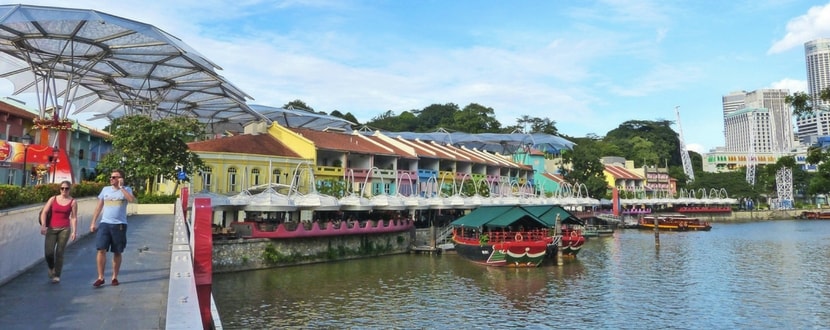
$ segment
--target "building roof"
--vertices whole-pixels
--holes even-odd
[[[354,134],[350,134],[339,132],[321,131],[304,128],[287,128],[292,131],[312,141],[315,145],[317,149],[324,150],[334,150],[344,152],[384,155],[397,155],[393,149],[385,146],[382,146],[366,140],[365,137]]]
[[[641,180],[644,178],[630,171],[623,167],[615,165],[605,165],[605,170],[609,173],[616,179],[622,179]]]
[[[191,151],[210,152],[216,152],[263,155],[299,158],[300,156],[287,146],[277,139],[268,134],[261,134],[253,135],[248,134],[244,135],[240,135],[188,143],[188,146]]]

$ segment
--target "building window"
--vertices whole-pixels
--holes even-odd
[[[251,173],[252,183],[253,186],[258,186],[260,181],[260,173],[259,169],[252,169]]]
[[[78,154],[79,160],[83,160],[84,158],[84,150],[82,149],[80,149]]]
[[[272,175],[271,179],[272,183],[279,184],[280,182],[281,171],[279,169],[275,169],[272,171]]]
[[[234,167],[232,167],[228,169],[227,176],[228,188],[228,192],[234,192],[236,191],[237,181],[237,169]]]
[[[212,182],[212,170],[211,168],[207,168],[207,169],[201,172],[202,182],[202,190],[207,192],[211,192]]]

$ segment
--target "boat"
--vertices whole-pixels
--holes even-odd
[[[816,212],[818,211],[804,211],[797,217],[800,219],[830,219],[830,212],[826,211]]]
[[[674,231],[709,231],[712,227],[708,222],[692,217],[688,217],[681,214],[663,214],[659,215],[642,216],[639,221],[638,228],[643,229],[648,229],[653,230],[655,226],[655,219],[659,230]]]
[[[453,231],[452,240],[458,255],[473,262],[489,266],[504,267],[537,267],[547,260],[555,260],[559,251],[563,258],[574,258],[586,240],[579,229],[585,224],[560,206],[546,205],[521,206],[517,205],[496,205],[494,206],[481,206],[451,223]]]

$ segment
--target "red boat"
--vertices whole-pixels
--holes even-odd
[[[586,239],[570,222],[582,223],[559,206],[531,206],[525,207],[514,205],[512,206],[483,206],[452,222],[453,230],[453,240],[457,254],[476,263],[490,266],[509,267],[536,267],[548,259],[555,259],[561,242],[562,257],[575,257]],[[558,236],[555,232],[556,220],[548,222],[549,218],[566,218],[560,221],[561,232]]]
[[[826,211],[819,212],[815,211],[803,211],[799,216],[800,219],[830,219],[830,212]]]
[[[680,214],[673,215],[667,214],[662,215],[658,215],[644,216],[639,219],[639,224],[638,228],[643,229],[648,229],[653,230],[655,227],[655,219],[659,230],[674,231],[707,231],[711,230],[711,226],[708,222],[695,218],[690,217]]]

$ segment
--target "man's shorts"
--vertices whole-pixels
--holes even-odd
[[[96,242],[96,249],[120,254],[125,250],[127,242],[126,232],[127,228],[127,224],[118,224],[100,223],[97,231]]]

